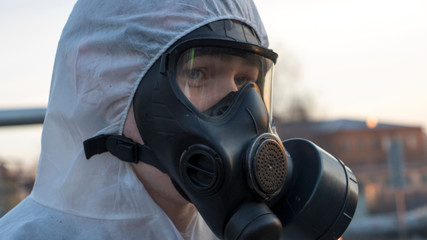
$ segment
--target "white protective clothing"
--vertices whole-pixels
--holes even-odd
[[[268,46],[266,34],[256,8],[252,0],[80,0],[75,5],[61,36],[58,47],[52,79],[48,108],[42,135],[42,146],[35,186],[31,194],[22,202],[0,220],[0,239],[162,239],[182,239],[183,237],[160,207],[156,205],[134,173],[129,163],[122,162],[109,153],[98,154],[87,161],[84,153],[83,141],[99,134],[122,134],[124,123],[135,91],[142,77],[160,55],[178,39],[199,27],[211,22],[222,19],[235,19],[245,23],[254,28],[264,47]],[[184,234],[184,239],[216,239],[200,216],[196,213]]]

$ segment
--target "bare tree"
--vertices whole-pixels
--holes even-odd
[[[301,70],[301,65],[296,56],[290,51],[283,47],[281,43],[274,44],[274,49],[278,52],[279,56],[276,66],[275,71],[273,105],[274,103],[274,113],[276,117],[282,121],[308,121],[312,119],[314,108],[314,103],[312,94],[310,94],[308,90],[303,88],[300,83]]]

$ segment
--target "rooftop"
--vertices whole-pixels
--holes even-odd
[[[336,119],[338,120],[321,121],[317,121],[283,122],[276,122],[279,133],[284,132],[291,133],[301,133],[299,134],[310,133],[325,134],[337,132],[349,131],[372,130],[400,129],[418,129],[421,127],[386,123],[384,123],[373,121],[365,121],[345,119]]]

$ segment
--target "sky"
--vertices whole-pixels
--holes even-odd
[[[309,101],[312,108],[312,114],[317,120],[346,118],[360,120],[375,118],[382,122],[427,127],[427,1],[422,0],[254,0],[257,6],[270,39],[270,47],[280,54],[276,68],[275,111],[280,112],[291,95],[297,95]],[[76,0],[0,0],[0,109],[28,107],[43,107],[47,105],[51,77],[57,44],[63,27]],[[21,159],[25,162],[33,162],[39,157],[41,126],[0,128],[0,158]]]
[[[257,4],[269,36],[272,48],[283,49],[285,54],[279,54],[278,69],[281,60],[285,62],[288,55],[299,68],[298,80],[292,86],[310,96],[314,103],[315,115],[319,118],[348,118],[365,119],[369,117],[376,118],[381,121],[427,127],[427,0],[309,0],[287,1],[257,0]],[[285,88],[289,79],[275,79],[284,83]]]

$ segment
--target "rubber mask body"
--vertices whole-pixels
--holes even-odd
[[[223,115],[211,117],[188,105],[188,100],[177,87],[173,87],[168,77],[164,76],[152,78],[161,69],[160,59],[145,77],[134,98],[135,115],[140,132],[145,144],[151,148],[159,161],[160,167],[169,175],[183,195],[193,202],[212,230],[218,237],[222,238],[227,224],[234,213],[243,205],[249,202],[260,203],[266,198],[280,190],[286,173],[286,164],[284,150],[279,141],[274,135],[270,133],[269,114],[256,84],[252,82],[245,83],[235,94]],[[271,189],[259,187],[256,167],[252,160],[263,141],[270,141],[274,146],[278,156],[273,171],[279,171],[279,175],[271,174],[274,182]],[[280,228],[280,222],[275,219],[270,219],[276,227]],[[270,214],[268,209],[259,214]]]

